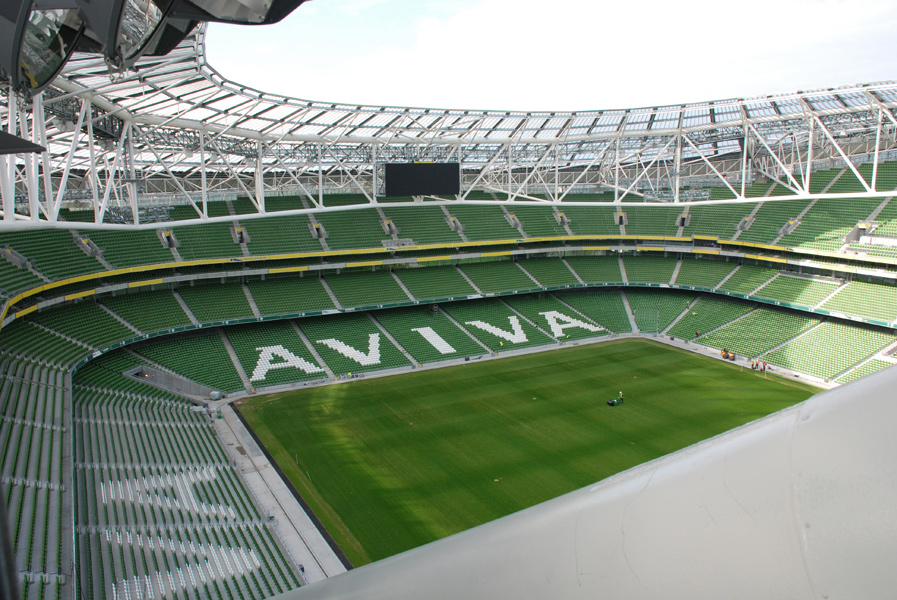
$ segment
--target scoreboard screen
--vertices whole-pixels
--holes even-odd
[[[452,195],[460,193],[460,164],[456,162],[449,163],[386,163],[385,168],[385,197],[428,195]]]

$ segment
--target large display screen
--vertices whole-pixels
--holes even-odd
[[[385,168],[385,197],[429,195],[452,195],[460,193],[460,165],[456,162],[450,163],[386,163]]]

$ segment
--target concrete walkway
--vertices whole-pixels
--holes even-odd
[[[273,526],[289,554],[297,565],[301,564],[304,570],[304,578],[309,583],[317,582],[347,570],[273,467],[231,407],[225,404],[221,404],[211,410],[220,409],[224,418],[213,418],[216,431],[230,453],[246,482],[254,494],[264,514],[273,516]]]

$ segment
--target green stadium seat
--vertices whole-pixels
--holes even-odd
[[[254,315],[241,283],[237,282],[231,282],[225,283],[215,282],[213,283],[198,283],[192,286],[182,286],[177,288],[177,293],[181,296],[196,318],[202,323],[224,321],[245,318],[252,318]]]
[[[395,279],[389,270],[372,271],[346,271],[338,275],[328,275],[324,278],[343,307],[371,306],[401,303],[407,303],[411,300]]]
[[[622,296],[619,291],[595,291],[597,292],[555,294],[555,297],[565,304],[570,306],[596,323],[615,333],[629,333],[633,332]]]
[[[389,340],[366,314],[358,313],[300,319],[298,323],[323,360],[335,374],[345,375],[367,371],[406,367],[410,365],[409,361],[393,343]]]
[[[540,287],[513,261],[488,261],[484,262],[468,263],[460,265],[460,269],[476,284],[479,289],[486,293],[502,292],[518,290],[530,290]]]
[[[554,340],[522,318],[499,299],[485,299],[471,302],[455,302],[447,304],[443,307],[448,314],[481,342],[495,352],[514,350],[522,348],[553,343]]]
[[[441,299],[452,297],[466,297],[477,292],[454,266],[432,266],[398,269],[395,272],[416,299],[423,300]]]
[[[377,320],[411,355],[419,363],[437,362],[484,354],[487,352],[453,323],[443,312],[432,306],[419,306],[379,311],[373,314]]]

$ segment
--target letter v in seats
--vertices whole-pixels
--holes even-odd
[[[508,318],[512,328],[510,332],[501,329],[493,325],[478,320],[466,322],[465,325],[471,325],[502,339],[515,344],[527,342],[528,338],[521,325],[517,316],[509,316]]]
[[[381,360],[380,345],[380,333],[373,333],[368,335],[368,352],[366,354],[339,340],[331,338],[316,341],[317,343],[322,344],[363,366],[367,366],[380,364]]]

